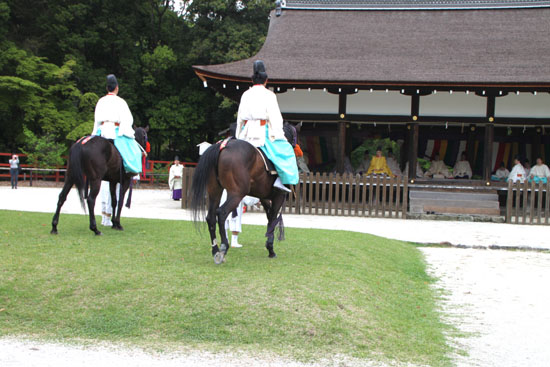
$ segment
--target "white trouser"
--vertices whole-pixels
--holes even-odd
[[[102,209],[102,213],[106,213],[107,214],[112,215],[112,205],[110,189],[110,183],[107,181],[101,181],[101,184],[100,191],[99,195],[101,199]],[[120,184],[117,183],[116,188],[116,195],[118,201],[119,197]]]

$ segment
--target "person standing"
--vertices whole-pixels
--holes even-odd
[[[19,164],[19,160],[18,156],[14,154],[10,160],[9,161],[10,168],[11,184],[11,188],[13,189],[17,189],[18,182],[19,168],[20,168]]]
[[[112,215],[112,201],[110,189],[110,183],[107,181],[101,181],[99,196],[101,198],[102,212],[102,225],[105,226],[112,227],[113,224],[111,219]],[[121,184],[117,183],[115,191],[117,192],[115,194],[118,200],[119,197],[120,185]]]
[[[169,186],[172,193],[172,200],[181,200],[182,196],[182,182],[183,170],[184,166],[180,164],[179,157],[175,155],[174,163],[171,167],[169,173]]]
[[[113,140],[115,146],[121,154],[126,172],[133,173],[141,173],[142,169],[142,151],[139,145],[135,140],[133,125],[133,118],[129,108],[125,100],[118,96],[119,90],[119,86],[115,75],[109,74],[107,77],[106,88],[108,93],[97,101],[95,112],[95,121],[92,135],[98,135],[108,139]]]
[[[261,149],[273,163],[278,174],[273,186],[284,191],[291,192],[284,184],[296,185],[299,179],[295,153],[291,145],[286,139],[283,130],[283,120],[275,94],[266,88],[268,78],[263,60],[256,60],[253,66],[252,87],[243,93],[238,110],[236,132],[236,138],[244,140]]]

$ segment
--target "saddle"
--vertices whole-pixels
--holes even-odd
[[[260,153],[260,155],[264,161],[264,165],[267,172],[272,175],[276,175],[278,174],[275,168],[275,165],[269,160],[267,156],[262,150],[257,147],[254,148]],[[230,140],[235,139],[237,139],[233,136],[227,138],[222,141],[217,141],[220,145],[219,149],[220,151],[224,149],[227,145]]]
[[[257,150],[260,154],[264,162],[264,165],[267,172],[272,175],[276,175],[278,174],[275,168],[275,166],[272,162],[272,161],[268,159],[267,155],[260,149],[256,147]]]

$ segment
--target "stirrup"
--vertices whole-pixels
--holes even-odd
[[[273,186],[277,188],[287,192],[291,192],[292,191],[285,186],[284,186],[280,178],[281,177],[277,177],[277,178],[274,183]]]

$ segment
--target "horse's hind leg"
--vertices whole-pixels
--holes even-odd
[[[61,208],[66,200],[68,194],[73,185],[73,182],[69,175],[66,175],[66,179],[62,190],[59,196],[56,212],[55,213],[52,220],[52,228],[50,233],[53,234],[58,234],[57,227],[59,221],[59,217]]]
[[[240,202],[244,196],[236,195],[228,192],[226,201],[216,210],[216,214],[220,233],[221,242],[221,246],[220,251],[222,254],[222,258],[227,254],[229,247],[229,243],[225,226],[226,219],[231,212],[237,208]]]
[[[267,238],[265,246],[268,251],[270,258],[275,258],[276,256],[273,245],[274,243],[274,235],[275,229],[278,223],[278,218],[279,212],[285,200],[286,194],[287,193],[281,192],[275,196],[271,202],[271,205],[262,201],[262,205],[263,205],[267,215],[268,221],[266,236]]]
[[[112,228],[118,230],[122,231],[123,229],[120,223],[121,212],[124,202],[125,193],[128,189],[130,183],[130,179],[125,179],[120,185],[119,190],[121,189],[121,191],[118,191],[115,183],[111,183],[111,196],[113,213],[112,214],[112,221],[113,225]],[[119,196],[117,200],[117,191]]]
[[[97,235],[101,235],[102,234],[97,228],[94,211],[96,198],[99,192],[101,183],[101,179],[95,179],[90,182],[90,189],[87,200],[88,207],[89,213],[90,224],[89,228]]]
[[[217,243],[216,234],[216,226],[217,222],[216,211],[219,205],[219,196],[218,199],[209,201],[209,205],[208,212],[206,218],[207,223],[211,240],[212,252],[212,256],[216,256],[219,251],[219,247]]]

